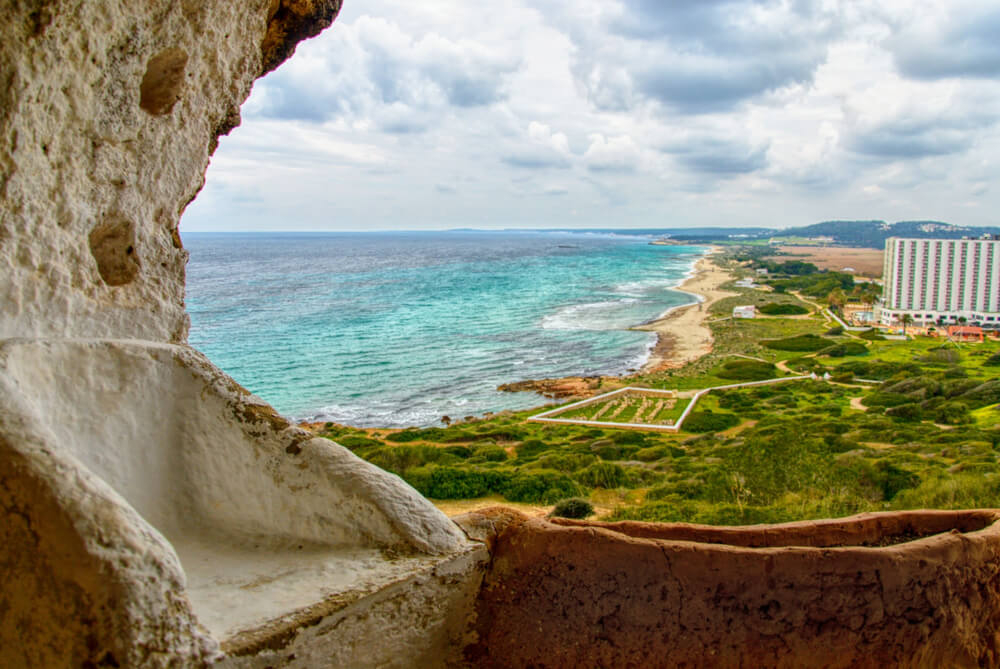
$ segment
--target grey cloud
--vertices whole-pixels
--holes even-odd
[[[433,122],[430,114],[421,109],[416,109],[401,103],[397,103],[390,105],[381,105],[372,110],[372,117],[380,130],[392,134],[410,134],[421,133],[427,130]]]
[[[914,158],[952,154],[964,151],[970,147],[974,136],[970,129],[959,124],[951,124],[941,121],[916,121],[902,119],[884,124],[856,133],[849,141],[848,146],[852,151],[864,155],[891,159]]]
[[[510,154],[501,157],[502,162],[511,166],[520,168],[537,169],[555,168],[564,169],[570,166],[569,161],[564,157],[553,152],[523,152],[521,153]]]
[[[506,99],[506,79],[520,67],[520,63],[506,54],[491,52],[476,44],[452,41],[433,34],[416,39],[387,21],[365,17],[353,24],[341,25],[320,39],[325,40],[318,49],[319,58],[297,58],[258,84],[263,90],[260,104],[249,111],[263,116],[319,122],[344,117],[362,118],[384,105],[408,107],[417,112],[441,109],[448,106],[463,108],[486,106]],[[387,132],[421,132],[427,124],[395,117],[380,122],[379,126]]]
[[[610,162],[593,162],[588,165],[587,169],[595,173],[610,173],[629,174],[636,172],[636,168],[635,164]]]
[[[698,113],[727,110],[743,100],[797,81],[803,81],[810,78],[816,63],[812,61],[775,61],[765,64],[758,62],[731,62],[719,60],[712,62],[686,62],[681,59],[671,63],[665,62],[658,66],[641,71],[637,76],[638,87],[647,96],[670,105],[679,111],[689,113]]]
[[[680,164],[690,170],[697,172],[722,176],[729,176],[754,172],[764,168],[768,165],[767,156],[768,146],[756,146],[737,138],[725,138],[702,135],[667,143],[661,146],[659,150],[673,155]]]
[[[977,8],[972,11],[962,11],[956,8],[949,21],[933,34],[920,33],[904,29],[887,43],[902,74],[911,78],[930,80],[951,77],[1000,78],[1000,8],[994,6],[986,9]]]
[[[591,103],[603,110],[625,111],[644,99],[659,102],[679,112],[696,114],[729,110],[746,100],[788,85],[810,81],[815,70],[826,59],[826,45],[841,29],[833,18],[820,15],[809,2],[785,3],[768,0],[689,0],[665,3],[659,0],[626,0],[609,25],[610,35],[600,27],[577,28],[572,32],[579,47],[573,73],[588,93]]]

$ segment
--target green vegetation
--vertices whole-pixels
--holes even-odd
[[[773,363],[748,359],[737,359],[725,362],[716,373],[718,378],[740,381],[754,381],[778,377],[778,371]]]
[[[796,304],[770,302],[760,307],[759,311],[764,314],[769,315],[801,315],[809,313],[809,309],[803,306]]]
[[[828,347],[831,345],[831,341],[822,337],[812,334],[803,334],[798,336],[764,342],[764,346],[773,349],[783,351],[791,351],[806,352],[819,351]]]
[[[724,412],[715,413],[710,410],[693,411],[688,417],[682,427],[683,431],[689,433],[701,433],[721,431],[736,426],[740,421],[736,415],[730,413]]]
[[[797,291],[807,296],[814,297],[825,297],[838,288],[845,291],[854,289],[854,277],[850,274],[829,271],[810,274],[787,279],[774,279],[767,282],[776,292]]]
[[[833,357],[840,357],[864,355],[868,353],[868,349],[863,343],[856,341],[844,341],[827,347],[820,350],[818,354],[822,356]]]
[[[786,262],[762,261],[755,264],[755,268],[762,268],[768,270],[769,275],[781,274],[779,275],[799,276],[810,275],[819,272],[818,267],[814,264],[797,260],[784,261]]]
[[[577,497],[559,501],[555,505],[549,516],[573,519],[583,519],[588,517],[594,513],[594,506],[587,500]]]
[[[602,518],[733,524],[787,521],[893,509],[1000,507],[1000,342],[957,345],[922,336],[908,341],[884,340],[876,333],[845,332],[821,316],[735,320],[719,306],[711,325],[715,351],[680,369],[637,375],[628,383],[662,389],[693,390],[785,375],[829,374],[830,380],[805,380],[714,391],[703,396],[679,433],[526,422],[526,418],[542,409],[454,423],[449,426],[398,431],[354,429],[328,424],[323,433],[366,459],[399,475],[433,500],[501,496],[508,501],[560,505],[559,515],[569,515],[580,501],[597,507]],[[617,420],[675,420],[689,403],[686,399],[656,407],[661,398],[637,394],[568,411],[565,415],[601,420],[618,411]],[[737,304],[801,303],[796,296],[748,290],[731,299]]]

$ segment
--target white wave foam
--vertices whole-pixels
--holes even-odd
[[[629,282],[614,286],[612,290],[618,294],[635,297],[643,297],[647,296],[651,293],[673,288],[681,282],[684,278],[671,277],[669,278],[653,278]]]
[[[566,306],[559,309],[554,313],[543,317],[541,323],[542,329],[555,330],[591,330],[600,331],[626,328],[632,325],[628,314],[621,314],[622,307],[639,302],[636,297],[627,297],[622,299]]]

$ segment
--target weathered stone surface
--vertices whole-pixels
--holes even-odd
[[[1000,581],[1000,511],[876,513],[837,521],[737,528],[629,523],[548,522],[495,511],[462,520],[462,525],[483,528],[496,523],[492,564],[478,602],[478,642],[466,649],[470,664],[479,667],[970,667],[999,665]],[[879,548],[860,547],[929,534],[934,536]]]
[[[187,256],[176,233],[180,214],[197,193],[218,136],[239,123],[239,109],[255,79],[290,56],[299,40],[317,34],[335,18],[341,0],[246,0],[241,2],[152,0],[139,3],[120,2],[20,0],[0,8],[0,263],[0,337],[27,336],[125,337],[174,342],[185,341],[188,323],[184,308],[184,266]]]
[[[485,560],[485,551],[400,479],[359,460],[348,450],[296,428],[186,345],[188,321],[184,308],[184,251],[177,228],[180,214],[198,191],[218,137],[239,123],[239,109],[255,79],[291,55],[297,42],[324,29],[336,16],[341,0],[178,1],[16,0],[0,6],[0,365],[0,509],[0,667],[198,667],[215,663],[237,649],[244,666],[288,665],[274,649],[286,642],[301,666],[349,666],[384,663],[385,654],[371,653],[358,641],[389,634],[403,657],[444,659],[442,647],[462,635]],[[344,632],[318,634],[329,624]],[[256,646],[238,640],[264,639]]]

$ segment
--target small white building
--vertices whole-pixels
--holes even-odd
[[[737,306],[733,308],[733,318],[755,318],[756,314],[756,307],[753,305],[746,305],[742,306]]]
[[[766,276],[769,274],[769,270],[766,268],[758,268],[755,273],[759,276]]]
[[[740,288],[756,288],[759,286],[750,278],[738,279],[740,280],[735,281],[733,285]]]

